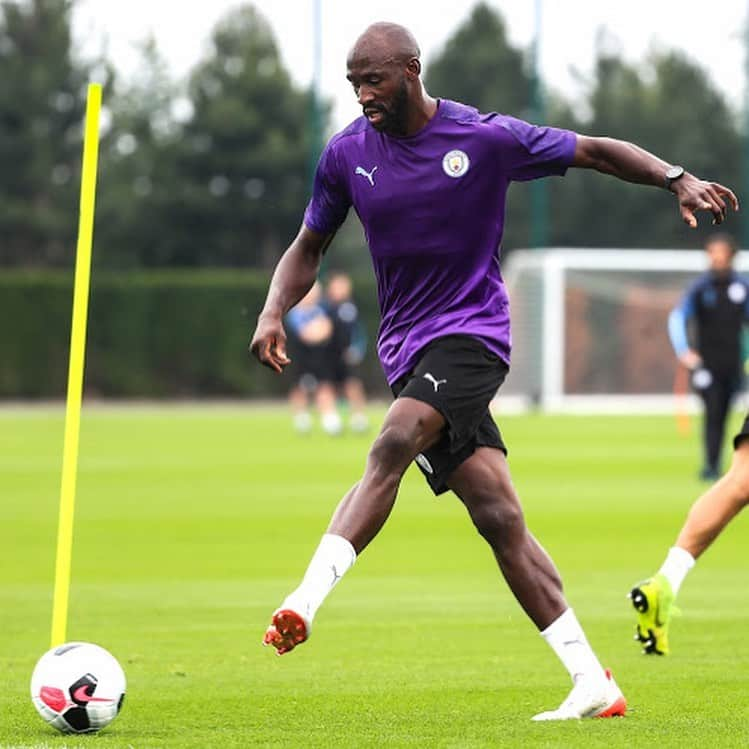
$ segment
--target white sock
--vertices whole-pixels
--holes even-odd
[[[674,596],[677,594],[684,580],[689,572],[694,566],[696,561],[690,553],[681,547],[675,546],[670,549],[664,562],[659,571],[670,583]]]
[[[605,680],[605,673],[598,659],[589,644],[572,608],[568,609],[546,628],[541,634],[560,659],[574,681],[581,676]]]
[[[331,534],[325,534],[313,556],[300,586],[285,599],[281,608],[290,608],[305,617],[310,624],[319,607],[341,578],[356,561],[356,553],[350,542],[342,536]]]
[[[367,414],[358,412],[360,413],[353,413],[350,418],[350,425],[352,430],[356,432],[363,432],[368,430],[369,426],[369,422]]]
[[[343,423],[341,418],[337,411],[331,411],[322,415],[321,421],[323,429],[327,434],[335,436],[340,434],[343,428]]]
[[[304,410],[303,412],[299,412],[294,415],[294,426],[297,431],[301,433],[306,433],[310,431],[312,427],[312,419],[310,413]]]

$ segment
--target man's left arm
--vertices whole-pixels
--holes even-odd
[[[738,199],[730,189],[717,183],[703,180],[685,171],[683,175],[669,183],[667,179],[667,171],[671,165],[643,149],[631,143],[611,138],[578,135],[572,166],[597,170],[626,181],[668,189],[676,195],[683,220],[693,229],[697,226],[696,211],[708,211],[712,213],[714,225],[722,223],[726,216],[728,203],[736,212],[739,208]]]

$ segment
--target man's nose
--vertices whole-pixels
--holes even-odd
[[[372,91],[369,87],[362,85],[359,90],[358,95],[358,101],[361,106],[365,106],[371,103],[374,99]]]

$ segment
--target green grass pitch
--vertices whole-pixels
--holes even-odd
[[[97,737],[63,737],[44,725],[29,702],[28,681],[35,661],[48,647],[63,426],[63,409],[0,409],[0,747],[169,747],[636,747],[745,746],[749,744],[749,622],[747,518],[739,517],[687,580],[679,602],[685,614],[672,626],[672,657],[644,658],[632,640],[633,620],[625,592],[660,563],[689,506],[704,486],[694,479],[698,466],[697,435],[678,437],[673,417],[572,417],[532,415],[499,418],[530,526],[561,568],[568,596],[603,662],[612,668],[629,701],[631,713],[626,719],[534,725],[532,714],[556,706],[570,689],[567,675],[509,594],[486,547],[454,496],[434,500],[416,469],[409,469],[390,523],[320,610],[310,642],[281,659],[259,644],[270,614],[300,577],[338,499],[360,475],[370,437],[295,436],[285,410],[224,405],[189,407],[97,407],[83,410],[69,637],[107,646],[120,660],[128,677],[128,694],[122,716]]]

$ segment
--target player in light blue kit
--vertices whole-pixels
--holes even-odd
[[[431,98],[422,86],[418,45],[404,27],[383,23],[370,26],[354,45],[347,62],[348,77],[364,114],[330,140],[319,161],[313,192],[300,232],[279,262],[250,347],[262,363],[280,373],[288,363],[282,317],[312,286],[323,254],[352,205],[363,224],[377,280],[382,320],[376,347],[395,400],[369,453],[363,478],[343,497],[301,583],[274,614],[264,641],[284,654],[308,638],[313,618],[321,603],[388,519],[404,470],[415,459],[435,493],[451,490],[463,501],[478,531],[490,545],[514,595],[570,673],[574,688],[558,709],[534,716],[540,720],[622,715],[627,707],[620,689],[600,664],[563,594],[560,577],[550,558],[529,532],[508,469],[505,446],[487,407],[508,372],[511,345],[508,301],[499,266],[506,193],[511,182],[564,174],[568,166],[590,168],[633,182],[669,189],[675,194],[683,220],[695,227],[695,210],[711,211],[716,222],[724,220],[728,202],[737,209],[737,200],[728,188],[701,180],[629,143],[533,125],[498,113],[483,114],[458,102]]]

